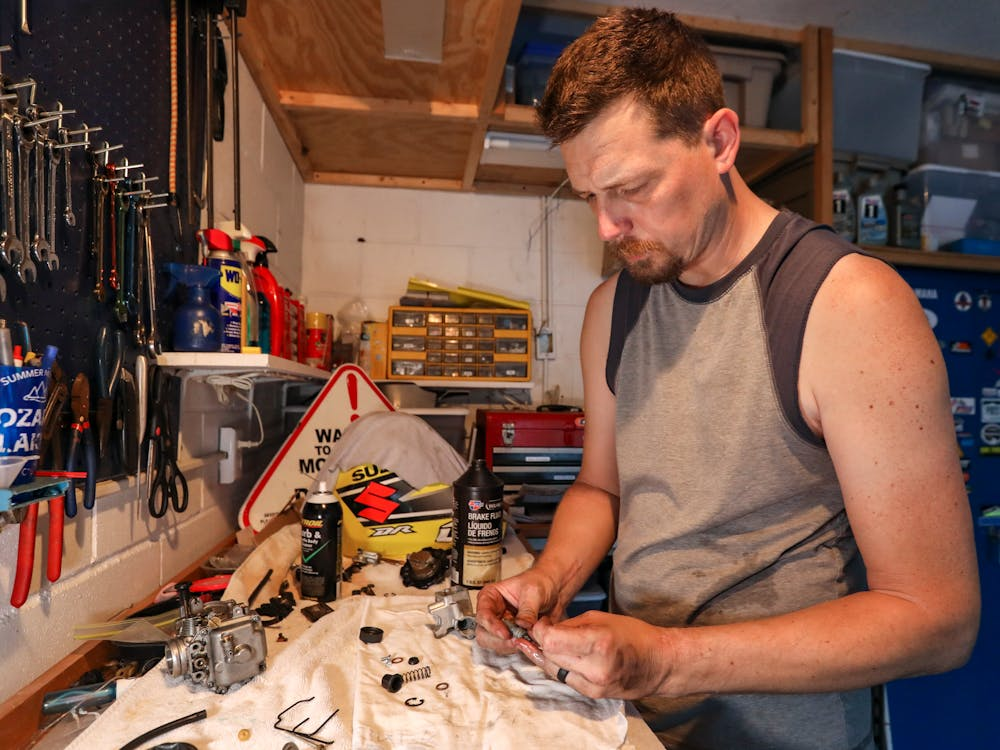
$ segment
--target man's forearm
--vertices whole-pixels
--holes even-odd
[[[578,480],[566,492],[560,501],[545,546],[534,567],[545,572],[558,582],[560,603],[565,607],[604,559],[615,541],[618,515],[618,497]]]
[[[777,617],[735,624],[663,630],[664,646],[659,652],[675,663],[664,666],[665,681],[658,693],[674,696],[705,693],[784,692],[815,692],[853,689],[903,677],[938,672],[953,668],[966,660],[974,640],[978,609],[956,603],[950,610],[929,611],[906,599],[882,592],[860,592],[850,596]]]

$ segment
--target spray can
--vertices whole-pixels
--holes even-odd
[[[221,352],[241,352],[243,336],[242,315],[242,303],[244,287],[242,264],[238,255],[234,252],[232,240],[228,234],[216,229],[202,229],[197,234],[207,265],[219,271],[220,277],[219,285],[213,289],[213,302],[220,313],[222,319]]]
[[[478,588],[500,580],[503,530],[503,482],[489,470],[484,459],[476,459],[468,470],[453,483],[454,500],[453,511],[452,583],[469,588]]]
[[[337,599],[342,571],[342,511],[339,500],[328,488],[324,481],[320,481],[316,491],[307,498],[302,510],[301,533],[302,564],[300,570],[301,597],[325,602]]]

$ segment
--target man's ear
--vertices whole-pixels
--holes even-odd
[[[739,150],[740,138],[739,117],[731,108],[720,108],[706,122],[703,129],[703,134],[706,144],[711,148],[719,174],[727,174],[734,164]]]

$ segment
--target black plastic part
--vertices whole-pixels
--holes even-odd
[[[420,660],[419,657],[413,656],[408,659],[408,664],[413,665],[414,665],[418,664]]]
[[[360,628],[359,637],[362,642],[369,643],[381,643],[383,636],[383,630],[379,628],[370,626],[364,626]]]
[[[405,683],[401,674],[394,674],[388,673],[383,676],[381,681],[382,687],[391,693],[397,693]]]
[[[303,615],[311,622],[315,622],[319,619],[334,611],[325,602],[319,602],[318,603],[305,607],[301,610]]]

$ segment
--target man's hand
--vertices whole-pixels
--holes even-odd
[[[636,619],[597,611],[590,611],[554,625],[547,617],[538,621],[530,632],[542,649],[535,648],[526,641],[518,640],[516,646],[554,679],[559,679],[587,697],[632,699],[663,693],[674,662],[674,652],[669,630],[655,627]]]
[[[476,610],[477,628],[477,643],[482,647],[501,653],[512,653],[516,650],[515,642],[502,619],[510,618],[529,631],[543,613],[557,618],[562,616],[561,611],[556,611],[557,587],[554,580],[537,569],[533,568],[521,574],[483,588],[478,594]]]

